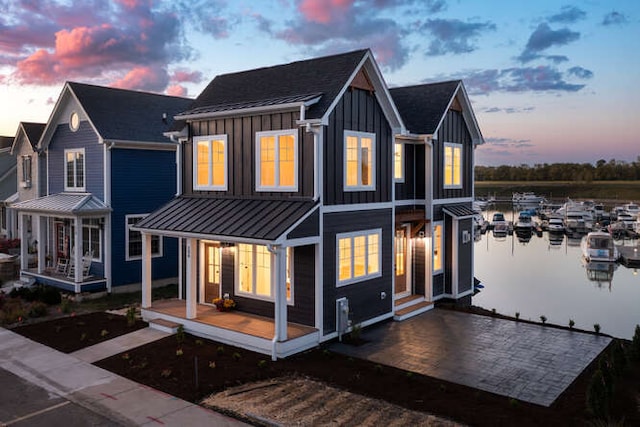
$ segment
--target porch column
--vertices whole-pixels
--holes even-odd
[[[197,259],[198,261],[197,252],[197,240],[189,237],[186,241],[186,319],[195,319],[197,316]]]
[[[19,212],[19,218],[20,244],[20,256],[21,270],[28,270],[28,244],[29,246],[28,238],[28,234],[26,228],[26,221],[25,214]]]
[[[142,291],[142,309],[150,308],[152,304],[152,268],[151,243],[152,237],[149,233],[141,232],[142,240],[142,281],[141,285]]]
[[[276,334],[278,338],[278,341],[287,341],[287,310],[286,287],[286,248],[279,245],[275,247],[274,257],[275,259],[274,265],[275,293],[275,306],[274,315]]]
[[[74,241],[74,250],[72,254],[74,266],[74,270],[75,292],[80,293],[81,289],[80,285],[82,281],[83,274],[82,261],[83,252],[82,227],[82,219],[77,216],[74,219],[75,232]]]
[[[38,273],[42,273],[45,271],[46,265],[47,246],[46,241],[46,218],[39,215],[36,215],[33,219],[34,223],[37,224],[37,251]]]

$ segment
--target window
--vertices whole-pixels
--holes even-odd
[[[337,234],[337,241],[338,286],[342,286],[348,284],[380,276],[381,274],[381,229],[377,229],[351,233]]]
[[[126,223],[126,241],[125,245],[126,249],[126,260],[128,261],[142,258],[142,236],[141,232],[130,229],[147,215],[127,215],[125,219]],[[152,235],[151,240],[151,253],[152,257],[162,257],[162,236]]]
[[[236,293],[251,296],[261,299],[273,300],[273,290],[271,284],[271,255],[266,246],[258,245],[238,244],[238,276]],[[286,282],[286,296],[288,303],[293,304],[293,249],[288,247],[285,253],[286,261],[286,270],[285,274]]]
[[[404,144],[398,143],[394,143],[394,180],[397,182],[404,182]]]
[[[73,111],[70,115],[69,122],[69,126],[70,130],[74,132],[78,130],[80,124],[80,120],[79,116],[77,112]]]
[[[297,140],[298,132],[295,128],[290,130],[280,131],[260,132],[256,133],[256,163],[257,167],[256,178],[256,189],[259,191],[297,191],[298,181],[297,173],[298,167],[298,147]]]
[[[227,135],[215,135],[213,136],[194,137],[193,140],[194,151],[193,155],[194,161],[194,190],[227,190],[227,145]]]
[[[462,145],[459,144],[445,143],[444,148],[444,186],[451,188],[460,188],[462,185],[462,169],[461,165],[462,157]]]
[[[101,243],[102,232],[101,219],[96,218],[82,219],[82,254],[92,253],[92,259],[100,262],[101,256]],[[70,237],[71,242],[69,248],[73,248],[75,245],[74,239],[75,235],[75,229],[72,225]],[[59,242],[64,240],[59,238]],[[73,252],[69,254],[73,257]]]
[[[65,191],[85,191],[85,156],[84,149],[74,149],[72,150],[65,150],[64,154],[65,156]]]
[[[32,160],[30,156],[26,155],[22,157],[22,185],[25,189],[31,187],[32,173]]]
[[[434,223],[433,234],[433,273],[437,273],[442,271],[443,267],[443,223]]]
[[[371,190],[375,190],[375,161],[375,134],[349,131],[345,131],[344,136],[344,187],[346,191]]]

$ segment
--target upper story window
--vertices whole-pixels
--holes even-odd
[[[126,215],[125,219],[126,223],[126,242],[125,246],[126,252],[126,260],[134,260],[142,258],[142,236],[141,232],[130,229],[147,215],[142,215]],[[151,235],[151,253],[152,257],[162,257],[162,237],[157,235]]]
[[[405,149],[404,144],[398,143],[394,143],[394,180],[397,182],[404,182],[404,163],[405,153],[404,155]]]
[[[462,144],[444,143],[444,186],[447,188],[462,188]]]
[[[69,126],[70,130],[74,132],[78,130],[80,125],[80,118],[77,112],[73,111],[70,115],[69,120]]]
[[[227,135],[215,135],[209,136],[193,137],[193,143],[194,151],[193,155],[194,163],[194,190],[227,190],[227,166],[228,150]]]
[[[298,143],[297,145],[298,132],[295,128],[289,130],[261,132],[256,132],[256,191],[298,191]]]
[[[348,131],[344,131],[344,191],[374,190],[376,173],[375,166],[375,134],[371,133]]]
[[[65,170],[64,175],[65,183],[64,187],[65,191],[85,191],[85,153],[84,149],[70,149],[64,151],[65,161]]]
[[[382,233],[381,229],[370,230],[339,234],[336,236],[337,246],[338,286],[341,286],[379,276],[381,275],[381,237]]]
[[[22,156],[22,185],[25,189],[31,187],[32,175],[32,161],[31,156],[27,155]]]

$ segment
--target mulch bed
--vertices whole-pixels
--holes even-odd
[[[87,314],[65,317],[50,321],[36,323],[13,327],[12,331],[65,353],[70,353],[116,337],[147,327],[147,323],[138,319],[133,326],[128,326],[126,316],[101,312],[95,312]]]
[[[138,382],[192,402],[198,402],[207,395],[235,386],[259,380],[290,375],[299,375],[311,377],[333,386],[371,397],[385,400],[413,410],[423,411],[470,425],[486,426],[585,425],[591,420],[585,409],[586,391],[598,361],[594,361],[561,396],[551,407],[546,408],[430,377],[337,354],[321,347],[274,363],[268,356],[184,334],[181,340],[175,335],[100,361],[96,365]],[[127,333],[134,329],[126,329],[126,320],[121,315],[106,321],[104,314],[94,313],[104,323],[90,322],[91,317],[79,316],[19,327],[13,330],[29,337],[24,331],[29,330],[33,339],[59,349],[64,342],[77,345],[81,334],[102,340],[115,336],[119,317]],[[624,418],[626,425],[640,425],[640,365],[629,369],[617,385],[613,399],[612,419],[617,420]],[[101,337],[100,332],[103,328],[109,331],[109,337]]]

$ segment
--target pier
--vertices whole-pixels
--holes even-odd
[[[621,255],[621,261],[625,266],[630,267],[640,267],[640,248],[637,246],[633,247],[629,246],[616,246]]]

